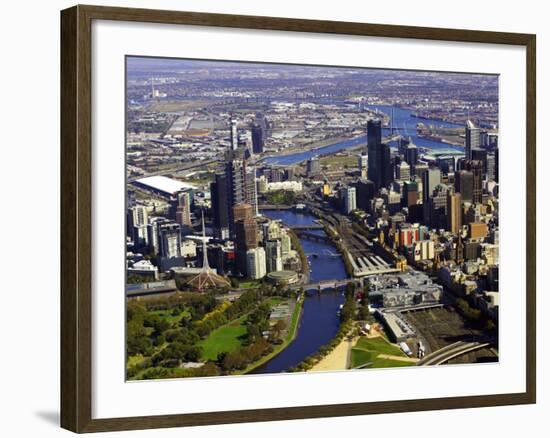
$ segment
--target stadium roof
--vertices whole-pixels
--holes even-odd
[[[152,177],[147,177],[136,180],[135,183],[149,188],[154,190],[163,192],[171,195],[181,190],[188,189],[192,189],[196,188],[194,185],[187,183],[182,182],[178,180],[173,179],[163,176],[150,176]]]

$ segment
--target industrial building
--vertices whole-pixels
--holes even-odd
[[[136,180],[132,183],[137,187],[146,190],[168,199],[176,195],[176,193],[186,189],[191,190],[196,188],[194,185],[170,178],[163,176],[151,176]]]

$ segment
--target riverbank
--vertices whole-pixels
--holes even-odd
[[[281,345],[275,347],[273,351],[267,355],[263,357],[240,372],[234,374],[247,374],[252,372],[256,369],[283,352],[285,348],[287,348],[296,337],[298,330],[299,324],[303,311],[303,296],[300,296],[296,302],[287,336]]]
[[[340,142],[350,139],[350,137],[346,136],[336,136],[316,141],[306,144],[300,146],[290,147],[285,149],[281,152],[263,157],[262,159],[267,159],[275,157],[283,157],[295,154],[310,152],[313,150],[325,147]]]
[[[332,351],[309,370],[306,372],[317,371],[332,371],[349,369],[350,365],[350,356],[354,340],[343,339]]]

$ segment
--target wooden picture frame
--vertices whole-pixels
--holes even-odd
[[[535,75],[536,35],[372,24],[265,17],[88,6],[76,6],[61,12],[61,426],[75,432],[91,432],[281,420],[478,407],[536,403],[536,200],[536,158],[535,153],[536,125]],[[287,31],[447,41],[517,45],[526,47],[527,107],[526,143],[527,147],[526,275],[527,307],[526,334],[526,391],[521,393],[343,404],[189,414],[92,419],[92,342],[91,201],[92,197],[91,116],[92,97],[91,90],[91,26],[93,20],[106,20]]]

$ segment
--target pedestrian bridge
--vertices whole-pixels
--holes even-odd
[[[317,282],[313,282],[303,285],[295,285],[294,288],[296,289],[303,288],[305,292],[313,290],[320,291],[330,289],[337,289],[345,287],[348,283],[352,283],[356,285],[362,286],[362,282],[360,280],[349,278],[337,280],[336,279],[324,280]]]

